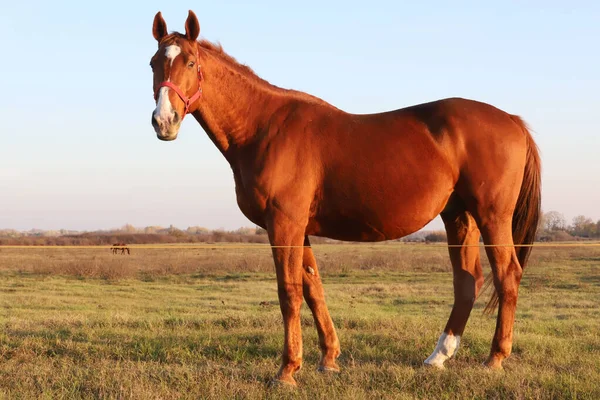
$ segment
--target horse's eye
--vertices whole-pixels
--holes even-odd
[[[195,64],[194,61],[190,61],[188,64],[188,68],[193,68]]]

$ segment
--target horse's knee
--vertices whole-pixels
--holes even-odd
[[[514,265],[513,263],[505,275],[495,284],[498,295],[500,300],[510,302],[516,302],[518,294],[518,290],[520,283],[522,275],[522,270],[518,264]]]
[[[299,312],[299,310],[303,300],[303,295],[302,288],[299,288],[298,285],[292,284],[283,284],[278,289],[278,294],[280,302],[281,307],[283,312]]]

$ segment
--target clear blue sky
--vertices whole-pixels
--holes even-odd
[[[157,47],[150,30],[155,12],[162,11],[170,30],[182,30],[189,7],[199,16],[202,37],[223,43],[225,50],[275,85],[309,92],[347,111],[359,113],[378,112],[451,96],[475,98],[521,116],[531,125],[543,156],[543,210],[561,210],[569,220],[578,213],[600,219],[600,50],[600,2],[594,1],[411,2],[407,1],[307,1],[290,3],[281,1],[143,1],[134,6],[122,1],[85,2],[78,1],[4,1],[0,15],[0,33],[2,38],[0,116],[0,228],[91,229],[117,227],[124,224],[223,227],[229,229],[250,224],[237,209],[229,166],[194,120],[186,118],[177,141],[166,143],[158,141],[149,120],[153,109],[152,77],[148,62]]]

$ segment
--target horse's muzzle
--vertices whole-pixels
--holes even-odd
[[[170,141],[176,139],[180,126],[181,120],[177,112],[174,112],[172,117],[165,120],[159,117],[156,112],[153,112],[151,122],[157,135],[160,140],[166,141]]]

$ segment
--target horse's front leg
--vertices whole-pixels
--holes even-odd
[[[300,311],[303,299],[303,270],[302,266],[303,256],[303,247],[305,227],[282,213],[276,211],[267,222],[267,228],[275,262],[278,288],[278,294],[283,320],[285,333],[281,367],[275,380],[285,383],[296,385],[293,374],[302,367],[302,339],[301,332]]]
[[[303,283],[304,291],[304,297],[308,305],[312,312],[318,333],[319,339],[319,344],[322,352],[322,356],[319,367],[319,371],[325,372],[330,371],[340,371],[336,361],[340,353],[340,345],[335,328],[326,304],[323,286],[315,257],[311,248],[308,236],[306,236],[304,244],[305,245],[303,259],[304,279]]]

